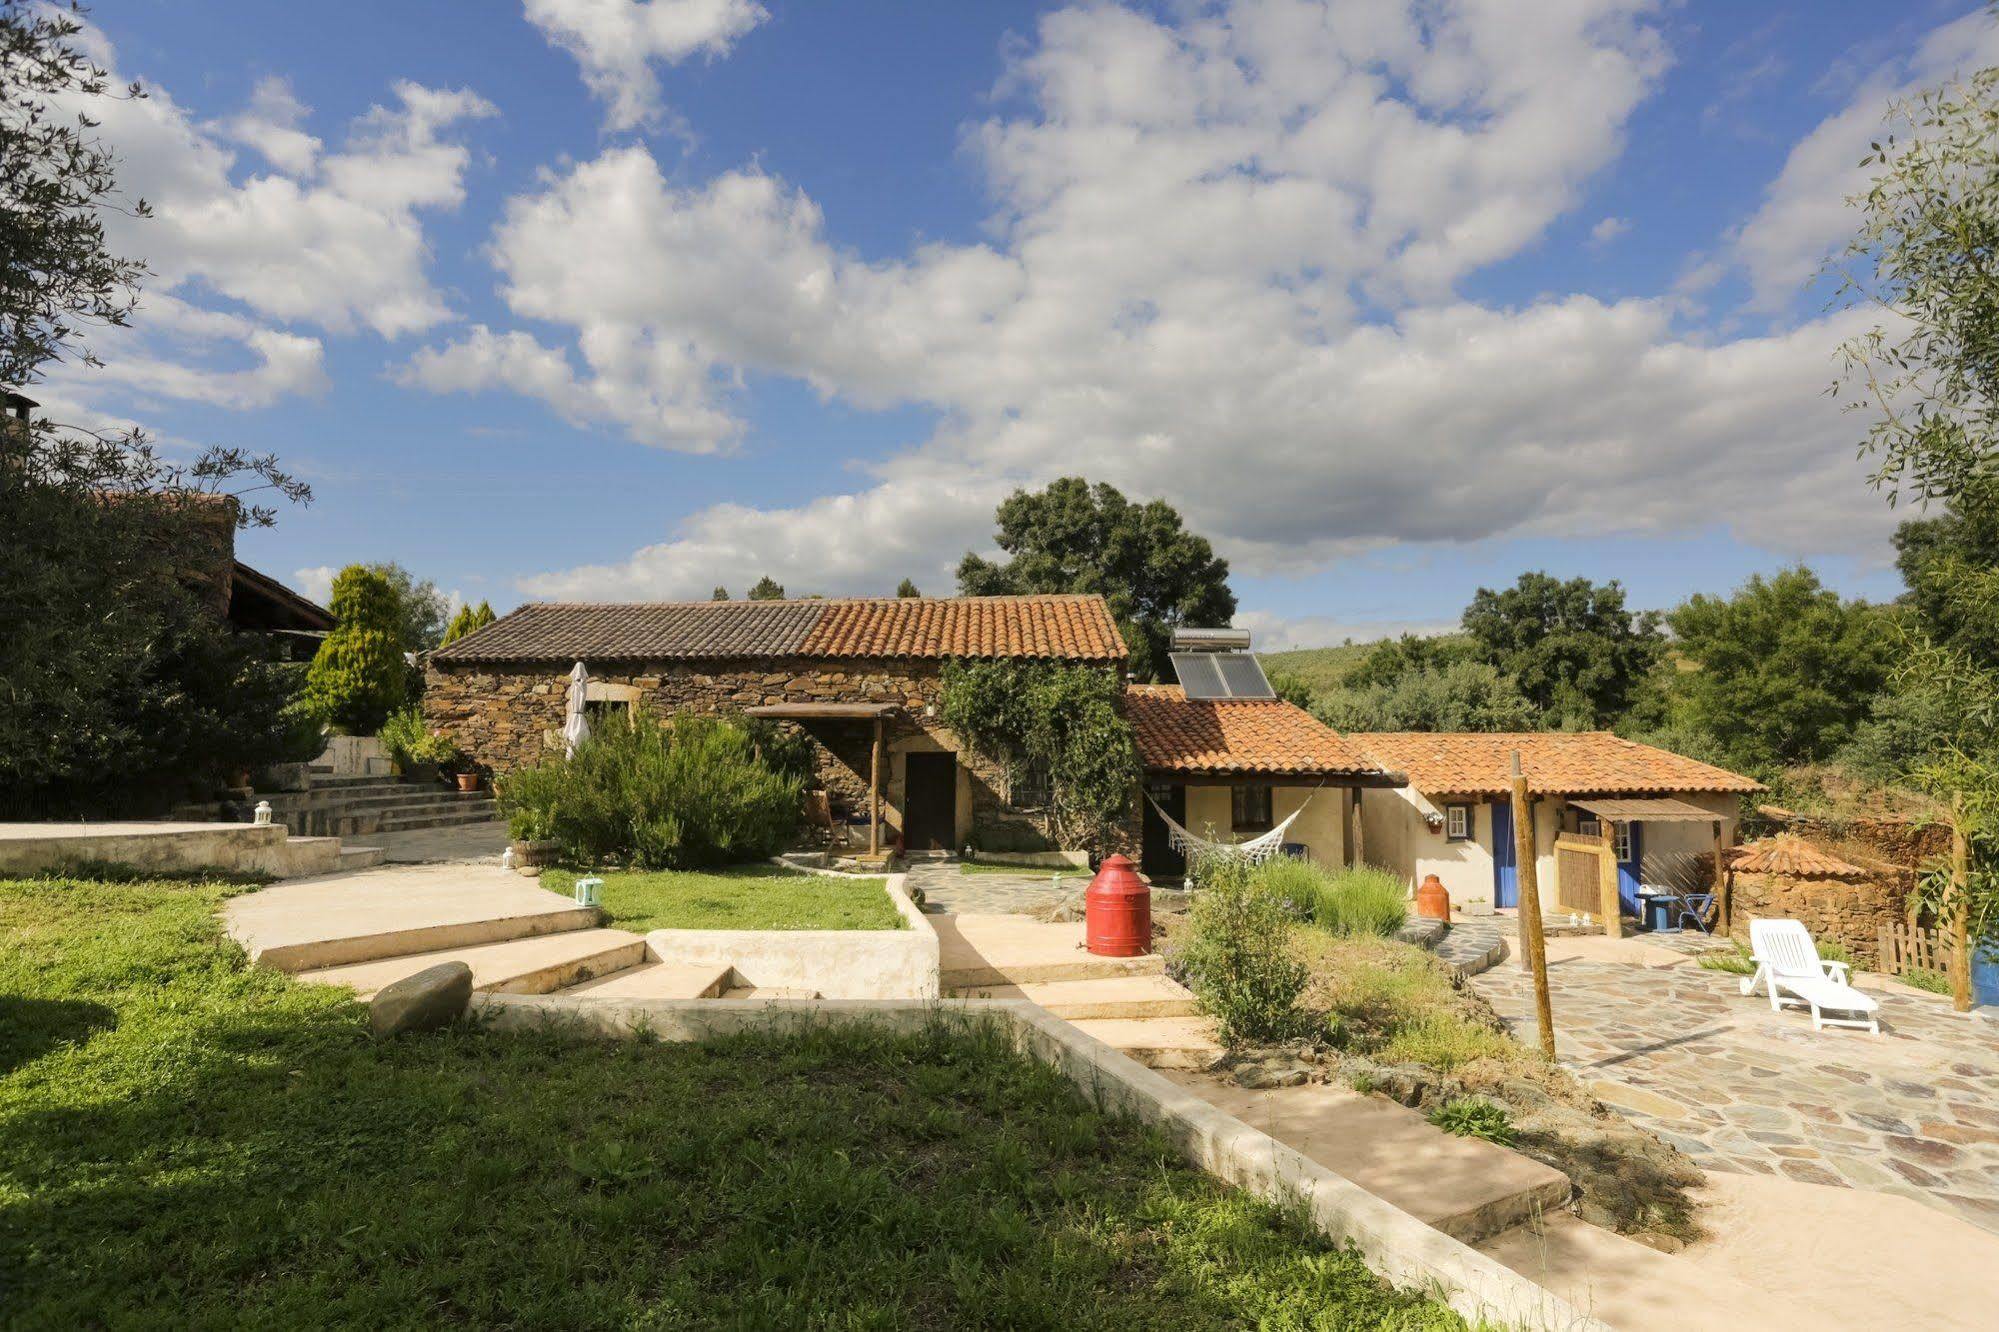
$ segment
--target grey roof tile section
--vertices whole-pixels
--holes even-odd
[[[824,603],[811,601],[745,602],[643,604],[617,603],[528,604],[477,632],[435,652],[432,660],[447,664],[594,661],[640,661],[678,659],[768,658],[795,655],[824,613]]]

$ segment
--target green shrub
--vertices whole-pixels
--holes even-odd
[[[413,764],[425,763],[452,764],[461,757],[458,747],[444,735],[428,731],[418,709],[406,708],[391,714],[383,723],[376,734],[391,759],[399,769],[407,771]]]
[[[1292,903],[1302,916],[1321,928],[1342,936],[1371,935],[1392,936],[1406,920],[1406,889],[1399,876],[1368,865],[1330,871],[1302,860],[1281,856],[1256,867],[1254,873],[1259,885]]]
[[[776,771],[759,757],[750,730],[732,720],[684,714],[664,723],[642,713],[605,718],[573,755],[510,774],[497,783],[497,796],[516,839],[554,839],[564,860],[580,865],[619,863],[642,869],[688,869],[763,859],[784,848],[800,817],[801,782]]]
[[[379,570],[352,565],[336,576],[329,605],[338,623],[319,648],[307,673],[304,704],[328,724],[351,734],[374,735],[390,715],[405,704],[409,681],[403,646],[402,610],[394,584]]]
[[[1296,1036],[1311,1024],[1298,1002],[1310,977],[1307,968],[1290,953],[1290,935],[1298,914],[1291,903],[1258,883],[1250,867],[1237,860],[1217,857],[1194,866],[1200,885],[1189,914],[1188,941],[1178,957],[1202,1010],[1215,1021],[1221,1042],[1229,1048]]]
[[[1501,1107],[1482,1098],[1468,1097],[1452,1100],[1433,1109],[1427,1117],[1433,1125],[1457,1136],[1477,1138],[1503,1146],[1510,1145],[1514,1139],[1514,1132],[1507,1112]]]
[[[1901,982],[1914,988],[1942,995],[1953,994],[1953,982],[1946,973],[1931,968],[1909,967],[1899,973],[1898,978]]]
[[[1738,975],[1752,975],[1757,968],[1746,945],[1736,942],[1731,951],[1718,951],[1701,954],[1697,959],[1698,965],[1704,969]]]

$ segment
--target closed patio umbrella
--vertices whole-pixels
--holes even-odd
[[[572,756],[580,743],[589,736],[589,728],[585,709],[589,677],[585,664],[578,660],[570,673],[563,733],[566,744],[566,754]]]

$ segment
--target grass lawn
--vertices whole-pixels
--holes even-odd
[[[651,1042],[564,1043],[547,1034],[455,1030],[375,1044],[346,994],[249,967],[212,918],[224,885],[43,879],[0,884],[0,1217],[0,1272],[8,1326],[411,1326],[1009,1328],[1233,1327],[1418,1329],[1461,1326],[1446,1309],[1384,1288],[1362,1264],[1279,1212],[1185,1168],[1159,1139],[1099,1114],[1052,1071],[1014,1055],[997,1036],[943,1031],[902,1039],[864,1030],[674,1046]]]
[[[638,932],[666,928],[768,930],[823,929],[886,930],[908,928],[887,896],[883,878],[850,879],[808,874],[764,865],[749,865],[712,871],[596,872],[605,880],[601,897],[610,926]],[[551,869],[541,875],[542,886],[569,895],[579,871]]]

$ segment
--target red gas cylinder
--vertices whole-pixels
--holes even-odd
[[[1124,957],[1144,955],[1150,951],[1151,933],[1150,887],[1140,879],[1129,859],[1116,853],[1104,860],[1086,891],[1086,939],[1088,952],[1101,956]]]
[[[1450,920],[1451,906],[1448,892],[1435,874],[1428,874],[1417,890],[1414,898],[1418,916],[1446,921]]]

